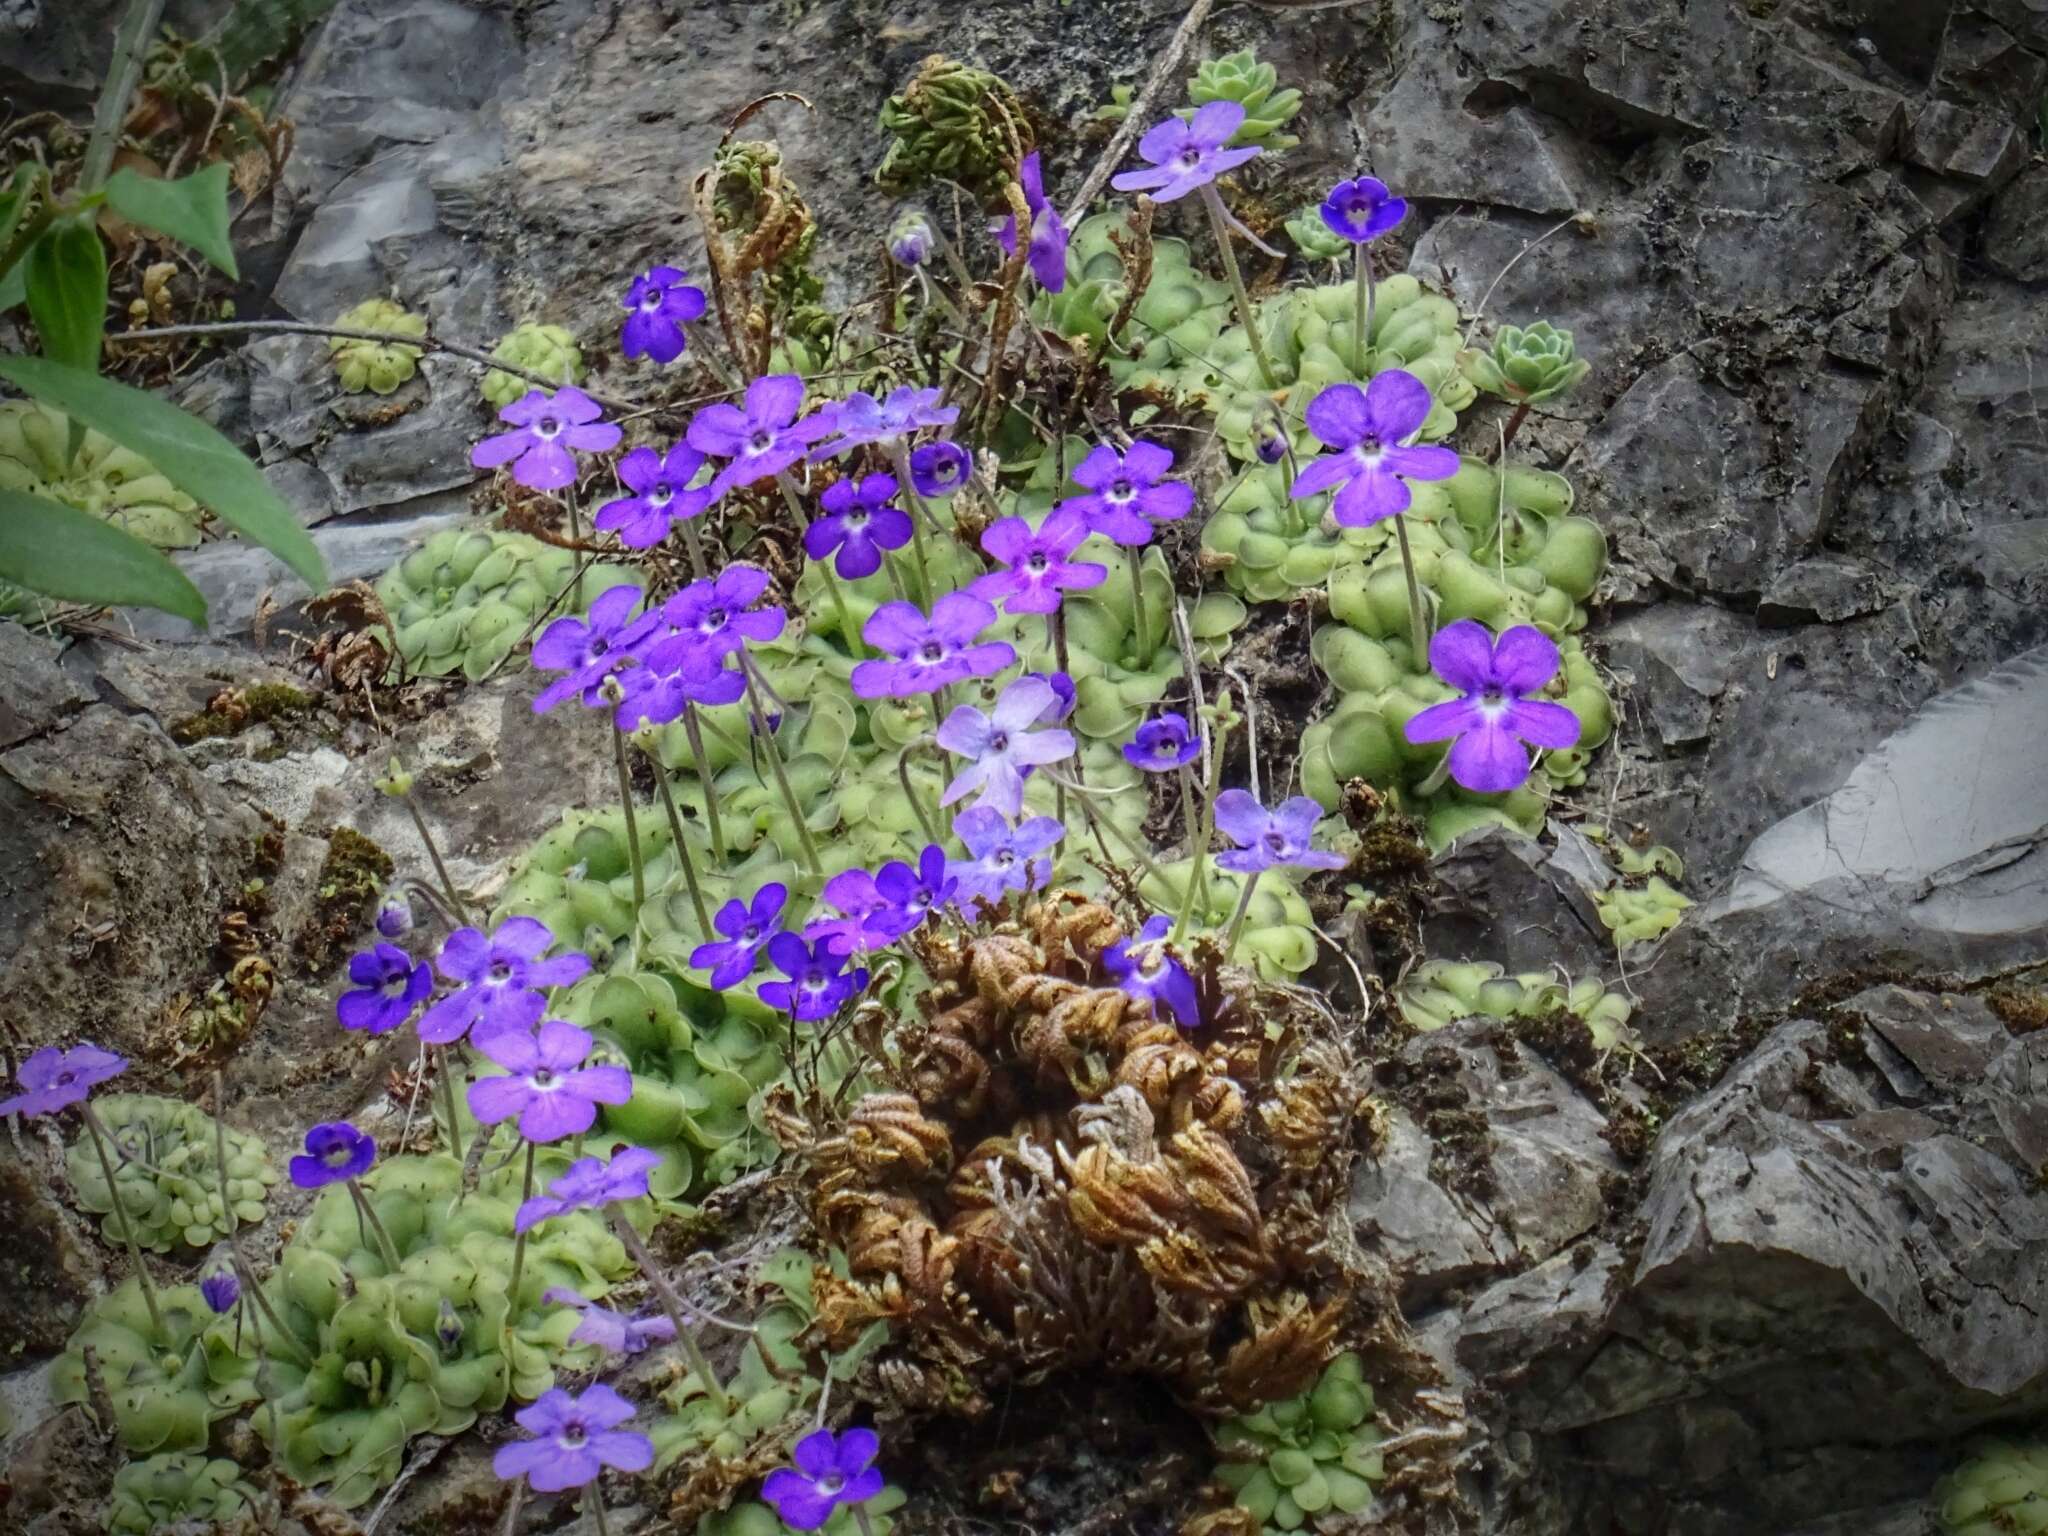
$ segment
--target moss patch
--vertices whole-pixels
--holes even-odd
[[[224,689],[211,700],[206,710],[172,723],[167,729],[172,739],[186,746],[207,739],[230,737],[255,724],[296,717],[312,710],[316,701],[312,694],[287,684],[267,683]]]
[[[312,918],[302,931],[297,944],[298,955],[309,975],[324,973],[351,939],[363,929],[395,866],[389,854],[371,839],[347,826],[336,826],[328,835],[328,850],[319,874]]]

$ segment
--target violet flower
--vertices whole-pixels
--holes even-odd
[[[699,649],[720,658],[737,652],[748,643],[761,643],[779,637],[786,624],[786,615],[778,605],[754,610],[751,606],[767,589],[771,580],[766,572],[754,566],[729,565],[715,578],[693,582],[673,595],[659,612],[673,633],[651,645],[647,654],[648,664],[658,670],[671,670],[682,655]]]
[[[415,964],[405,951],[393,945],[381,944],[351,957],[348,966],[349,979],[357,986],[340,994],[336,1006],[337,1018],[344,1029],[361,1029],[378,1036],[404,1023],[433,990],[432,970],[424,960]]]
[[[614,715],[620,729],[630,732],[648,724],[661,725],[679,718],[687,707],[721,705],[735,702],[745,694],[745,676],[713,653],[685,648],[664,658],[668,664],[662,668],[640,667],[625,673],[621,679],[622,694]]]
[[[1022,516],[1005,517],[987,527],[980,538],[983,550],[1007,568],[980,576],[967,589],[977,596],[1002,605],[1010,613],[1050,613],[1059,607],[1064,591],[1099,587],[1107,578],[1107,567],[1096,563],[1071,561],[1070,557],[1090,533],[1088,519],[1068,504],[1051,512],[1035,532]]]
[[[654,1461],[654,1446],[647,1436],[617,1428],[635,1417],[635,1407],[606,1384],[596,1382],[574,1397],[561,1388],[551,1388],[513,1417],[533,1439],[505,1444],[493,1454],[493,1471],[502,1481],[524,1477],[536,1492],[556,1492],[593,1483],[605,1467],[630,1472],[645,1471]]]
[[[1301,499],[1338,486],[1332,509],[1337,523],[1349,527],[1366,527],[1404,511],[1413,499],[1406,480],[1436,481],[1456,474],[1460,458],[1451,448],[1413,443],[1431,410],[1432,393],[1420,379],[1400,368],[1377,374],[1364,389],[1348,382],[1328,386],[1306,407],[1306,423],[1319,439],[1337,451],[1305,465],[1290,491],[1292,498]]]
[[[1374,177],[1366,176],[1336,184],[1320,206],[1321,218],[1328,229],[1338,237],[1360,245],[1369,242],[1389,232],[1402,222],[1408,210],[1406,200],[1392,196],[1385,183]]]
[[[377,932],[386,939],[397,939],[411,930],[414,925],[414,916],[411,900],[402,890],[395,888],[386,893],[380,902],[374,918],[374,926]]]
[[[1323,813],[1317,802],[1303,795],[1290,798],[1269,812],[1245,789],[1228,789],[1218,796],[1215,805],[1215,823],[1238,847],[1215,856],[1218,867],[1240,874],[1256,874],[1280,865],[1309,869],[1340,869],[1348,862],[1344,856],[1312,848],[1312,833]]]
[[[710,483],[714,496],[780,474],[797,464],[823,424],[818,415],[799,422],[806,389],[800,376],[792,373],[765,376],[752,381],[746,388],[744,409],[722,401],[702,407],[687,427],[687,443],[702,452],[731,460]]]
[[[521,1030],[493,1030],[476,1041],[478,1050],[508,1074],[482,1077],[470,1085],[467,1096],[470,1109],[480,1124],[493,1125],[517,1115],[519,1132],[528,1142],[547,1143],[587,1131],[595,1122],[598,1104],[626,1104],[632,1093],[632,1076],[625,1067],[611,1064],[585,1066],[595,1041],[588,1031],[559,1019],[541,1023],[537,1036]]]
[[[1072,479],[1087,490],[1084,495],[1062,501],[1059,511],[1074,510],[1085,517],[1091,529],[1126,547],[1150,543],[1156,523],[1184,517],[1194,504],[1194,489],[1188,484],[1163,479],[1175,462],[1169,449],[1146,440],[1137,440],[1121,455],[1107,443],[1096,446],[1072,472]]]
[[[894,659],[862,661],[851,670],[853,692],[861,698],[902,697],[935,691],[965,678],[991,675],[1015,663],[1015,649],[1005,641],[977,642],[977,637],[997,619],[996,609],[972,593],[956,592],[939,597],[929,619],[909,601],[894,601],[881,605],[863,627],[863,639]]]
[[[1058,213],[1044,193],[1039,153],[1035,150],[1020,161],[1018,176],[1031,218],[1027,250],[1027,263],[1040,286],[1050,293],[1062,292],[1065,283],[1069,234]],[[991,231],[1006,257],[1015,257],[1018,223],[1013,211],[1009,217],[991,224]]]
[[[602,689],[605,679],[639,663],[639,648],[654,630],[657,620],[648,615],[632,616],[643,594],[640,587],[623,585],[609,588],[591,602],[587,619],[566,616],[552,621],[532,646],[531,661],[537,670],[565,672],[537,695],[532,706],[535,713],[545,713],[576,694],[587,707],[600,708],[608,702]]]
[[[1218,177],[1260,155],[1257,146],[1226,147],[1243,123],[1246,110],[1237,102],[1216,99],[1200,107],[1189,122],[1172,116],[1151,127],[1138,142],[1138,153],[1152,168],[1121,173],[1112,178],[1111,185],[1119,191],[1149,191],[1155,202],[1172,202],[1214,181]]]
[[[515,1216],[515,1233],[524,1233],[544,1219],[582,1209],[597,1209],[618,1202],[648,1197],[650,1173],[663,1161],[659,1154],[644,1148],[630,1146],[619,1149],[608,1162],[592,1155],[579,1158],[547,1186],[547,1194],[524,1200]]]
[[[687,442],[679,442],[663,456],[650,447],[636,447],[623,456],[616,468],[618,478],[635,494],[608,502],[597,512],[593,523],[600,530],[617,532],[622,544],[631,549],[645,549],[660,544],[676,521],[686,521],[702,514],[716,499],[709,485],[691,489],[691,482],[705,463],[705,455]]]
[[[224,1315],[234,1308],[240,1296],[240,1286],[236,1275],[230,1270],[218,1270],[202,1279],[199,1285],[201,1295],[210,1311],[217,1315]]]
[[[315,1124],[304,1137],[305,1154],[290,1158],[288,1169],[293,1184],[300,1189],[312,1190],[358,1178],[369,1170],[377,1156],[375,1140],[346,1121]]]
[[[810,1021],[827,1017],[849,998],[864,990],[869,980],[869,970],[859,967],[847,972],[848,956],[835,952],[827,942],[809,946],[798,934],[785,932],[772,937],[767,946],[768,958],[789,980],[764,982],[757,990],[763,1004],[790,1013],[796,1021]]]
[[[444,942],[437,961],[442,977],[459,985],[453,993],[429,1007],[419,1023],[419,1035],[428,1044],[447,1044],[463,1038],[475,1025],[479,1033],[530,1029],[540,1018],[545,1004],[541,989],[572,984],[589,971],[592,962],[579,951],[541,959],[556,940],[544,922],[527,915],[508,918],[488,936],[471,926],[453,931]]]
[[[936,234],[928,218],[920,209],[905,209],[892,224],[887,236],[886,243],[892,259],[906,268],[917,268],[929,260],[935,248]]]
[[[660,364],[671,363],[686,349],[685,325],[700,318],[706,312],[707,298],[703,290],[684,282],[685,273],[676,267],[656,266],[635,279],[620,303],[629,312],[621,330],[621,350],[628,359],[645,355]]]
[[[835,955],[848,956],[866,953],[894,942],[901,932],[893,924],[883,897],[879,894],[874,874],[859,868],[843,871],[829,879],[820,892],[821,900],[842,913],[837,917],[826,917],[807,922],[801,933],[804,940],[813,944],[823,941]]]
[[[912,451],[909,460],[913,487],[919,496],[927,500],[946,499],[961,489],[973,475],[973,460],[968,451],[956,442],[942,439],[921,445]]]
[[[1024,677],[1010,683],[1001,693],[991,714],[970,705],[957,706],[935,731],[938,745],[969,763],[944,791],[940,805],[950,805],[978,790],[977,806],[990,806],[1013,820],[1023,809],[1024,780],[1034,768],[1072,756],[1077,748],[1072,734],[1064,729],[1031,729],[1059,700],[1051,684],[1039,677]]]
[[[1201,753],[1200,739],[1192,732],[1187,718],[1176,712],[1165,712],[1139,726],[1131,743],[1122,747],[1122,754],[1133,766],[1148,772],[1161,773],[1174,771],[1195,761]]]
[[[817,436],[823,438],[809,454],[812,460],[831,459],[862,445],[888,443],[910,436],[922,428],[949,426],[958,418],[959,408],[940,405],[944,392],[938,387],[901,386],[879,401],[864,391],[854,391],[843,401],[820,412],[822,426]]]
[[[647,1311],[625,1314],[619,1313],[564,1287],[549,1287],[543,1294],[542,1301],[574,1307],[583,1315],[569,1338],[569,1343],[592,1345],[609,1354],[637,1355],[656,1343],[672,1341],[677,1335],[673,1321],[659,1312]]]
[[[17,1113],[27,1117],[49,1115],[85,1100],[94,1086],[124,1072],[128,1060],[86,1042],[68,1049],[46,1046],[34,1051],[20,1066],[17,1077],[18,1093],[0,1103],[0,1117]]]
[[[1034,817],[1014,827],[994,807],[978,806],[965,811],[953,822],[953,831],[968,851],[968,859],[949,861],[946,875],[956,883],[957,896],[993,905],[1008,891],[1024,891],[1039,888],[1050,879],[1052,863],[1042,852],[1064,837],[1065,827],[1053,817]]]
[[[516,430],[484,438],[472,451],[472,463],[478,468],[493,469],[511,461],[514,480],[534,490],[552,490],[573,484],[579,476],[573,451],[600,452],[616,447],[623,434],[617,425],[601,421],[602,408],[580,389],[565,385],[552,395],[536,388],[503,408],[498,414]]]
[[[902,860],[890,860],[874,873],[875,890],[883,905],[870,919],[891,928],[899,937],[923,925],[932,915],[956,899],[959,883],[948,874],[948,862],[943,847],[929,843],[922,851],[915,867]]]
[[[762,886],[754,895],[750,904],[737,899],[728,900],[713,917],[713,926],[725,938],[698,946],[691,952],[691,966],[710,968],[709,987],[714,991],[726,991],[753,973],[760,952],[781,928],[780,919],[789,892],[783,883],[771,882]]]
[[[898,489],[897,479],[888,473],[867,474],[857,485],[850,478],[838,480],[826,489],[821,500],[825,515],[812,522],[804,534],[805,550],[813,560],[822,560],[837,551],[834,565],[838,576],[851,580],[871,575],[881,568],[885,552],[899,549],[911,541],[913,529],[909,515],[888,502]]]
[[[1556,675],[1562,662],[1557,646],[1539,630],[1526,624],[1508,628],[1495,639],[1479,621],[1465,618],[1438,631],[1428,646],[1433,670],[1464,697],[1436,704],[1409,718],[1404,728],[1408,740],[1416,744],[1453,740],[1448,759],[1449,774],[1461,786],[1476,793],[1500,793],[1522,786],[1531,771],[1531,758],[1523,743],[1555,750],[1573,748],[1580,737],[1580,721],[1566,705],[1535,698]]]
[[[821,1427],[797,1442],[793,1453],[794,1469],[777,1468],[763,1480],[761,1494],[785,1525],[800,1532],[820,1529],[840,1507],[861,1505],[884,1491],[884,1477],[872,1464],[879,1452],[879,1439],[871,1429],[853,1428],[839,1434]]]
[[[1194,1028],[1200,1023],[1198,995],[1190,972],[1168,950],[1165,942],[1172,926],[1172,918],[1156,914],[1145,922],[1135,939],[1122,939],[1104,949],[1101,963],[1126,994],[1146,1004],[1157,1017],[1163,1007],[1181,1028]]]

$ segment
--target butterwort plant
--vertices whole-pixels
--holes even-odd
[[[1352,244],[1354,255],[1354,328],[1351,369],[1357,378],[1365,378],[1375,307],[1371,244],[1397,227],[1407,216],[1406,200],[1393,196],[1385,183],[1368,175],[1336,184],[1319,207],[1322,220],[1331,233]]]

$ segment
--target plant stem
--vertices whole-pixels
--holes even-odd
[[[752,658],[742,650],[742,668],[746,681],[749,704],[782,799],[794,822],[805,864],[813,875],[822,878],[823,870],[816,846],[788,779],[781,752],[760,701]]]
[[[1223,955],[1227,962],[1233,952],[1263,870],[1256,870],[1247,875],[1240,898],[1222,942]]]
[[[597,1536],[610,1536],[601,1489],[601,1475],[587,1484],[585,1496],[591,1505]]]
[[[1199,870],[1202,853],[1206,851],[1200,844],[1201,815],[1199,795],[1193,774],[1187,764],[1181,764],[1177,772],[1182,793],[1184,816],[1189,842],[1190,871]]]
[[[940,837],[917,796],[909,776],[908,759],[911,753],[917,750],[919,743],[913,742],[901,749],[897,755],[896,772],[906,798],[924,833],[928,843],[940,842]]]
[[[1143,849],[1097,806],[1095,794],[1077,784],[1068,784],[1069,788],[1091,822],[1099,832],[1106,830],[1136,861],[1146,876],[1164,881],[1159,870]]]
[[[901,492],[910,506],[913,531],[913,550],[923,605],[928,613],[936,596],[931,574],[925,537],[925,525],[930,522],[936,535],[938,530],[935,517],[916,489],[911,473],[907,444],[899,437],[892,445],[892,459]]]
[[[1506,448],[1513,440],[1531,410],[1533,402],[1526,400],[1519,403],[1506,424],[1499,451],[1501,461],[1504,470]]]
[[[127,114],[128,104],[141,77],[148,47],[158,28],[166,0],[131,0],[116,39],[107,79],[97,104],[92,131],[82,161],[78,186],[83,193],[96,193],[107,179]]]
[[[815,561],[834,603],[840,630],[850,652],[856,660],[866,658],[867,653],[859,631],[854,625],[843,587],[829,561]],[[810,520],[804,512],[792,475],[786,470],[777,475],[776,479],[800,536],[807,531]]]
[[[1148,616],[1143,592],[1141,546],[1131,545],[1126,548],[1134,607],[1134,622],[1135,644],[1133,659],[1137,664],[1132,670],[1143,671],[1151,653],[1147,646]]]
[[[1413,656],[1412,665],[1419,672],[1427,671],[1430,628],[1428,612],[1424,604],[1407,531],[1405,514],[1397,514],[1394,519],[1399,551],[1406,581],[1410,614],[1410,637]]]
[[[570,541],[574,546],[581,546],[583,542],[575,485],[573,481],[559,498],[565,509]],[[569,601],[571,613],[584,611],[584,579],[585,563],[579,561],[573,571]]]
[[[629,858],[633,881],[636,927],[646,899],[643,857],[638,835],[637,821],[625,748],[625,736],[614,715],[612,721],[617,775],[624,817]]]
[[[696,527],[696,519],[685,519],[681,524],[684,536],[684,541],[694,579],[703,580],[707,578],[709,570],[702,539]]]
[[[108,1188],[110,1203],[122,1238],[129,1251],[154,1332],[158,1340],[168,1345],[169,1339],[164,1330],[156,1293],[128,1215],[122,1203],[113,1165],[108,1153],[103,1127],[89,1101],[81,1101],[79,1107],[96,1152]]]
[[[520,1310],[518,1295],[523,1269],[527,1232],[521,1231],[516,1234],[511,1276],[507,1294],[511,1305],[511,1316],[517,1316]],[[525,1153],[521,1204],[533,1197],[536,1149],[536,1143],[528,1139]]]
[[[614,1230],[655,1290],[659,1301],[676,1331],[676,1337],[692,1370],[703,1384],[716,1409],[723,1415],[730,1415],[732,1402],[713,1372],[690,1326],[682,1303],[638,1233],[623,1212],[615,1209],[611,1214]]]
[[[1369,340],[1374,318],[1374,280],[1370,255],[1370,243],[1362,241],[1354,244],[1354,333],[1352,353],[1353,376],[1362,382],[1366,379],[1366,360],[1370,352]]]
[[[694,766],[703,794],[714,857],[722,874],[727,861],[727,852],[714,784],[710,773],[700,725],[694,706],[686,705],[683,714],[684,727],[691,748]]]
[[[346,1181],[348,1190],[361,1218],[370,1232],[390,1274],[396,1275],[401,1266],[397,1248],[357,1178],[351,1178]]]
[[[678,857],[701,932],[708,940],[713,932],[711,922],[692,856],[687,845],[684,828],[665,771],[657,759],[654,763],[655,777],[670,825]]]
[[[1280,386],[1268,357],[1231,243],[1226,213],[1219,194],[1212,182],[1203,185],[1200,190],[1219,248],[1227,280],[1232,291],[1241,322],[1245,327],[1256,366],[1266,390],[1278,390]]]
[[[1202,797],[1202,814],[1194,846],[1191,850],[1188,881],[1172,935],[1174,942],[1182,941],[1191,922],[1200,895],[1207,890],[1207,861],[1209,857],[1209,845],[1214,833],[1214,816],[1224,745],[1220,737],[1212,738],[1205,725],[1204,734],[1206,746],[1204,791]]]
[[[441,886],[442,892],[449,900],[451,917],[460,922],[467,910],[466,905],[457,892],[439,851],[423,818],[408,793],[402,797]]]

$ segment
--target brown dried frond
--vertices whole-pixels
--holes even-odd
[[[863,1097],[851,1112],[844,1135],[852,1164],[872,1182],[900,1179],[915,1181],[951,1167],[953,1149],[948,1128],[924,1116],[917,1098],[901,1093],[872,1093]]]
[[[807,1151],[815,1145],[817,1138],[811,1122],[802,1113],[792,1086],[787,1081],[777,1081],[766,1088],[761,1101],[763,1118],[770,1136],[786,1151]]]
[[[1347,1304],[1341,1297],[1316,1308],[1299,1292],[1289,1292],[1272,1305],[1251,1307],[1251,1333],[1230,1348],[1215,1375],[1213,1389],[1217,1403],[1246,1410],[1263,1402],[1291,1397],[1309,1389],[1334,1349]]]
[[[1049,1010],[1049,1015],[1070,1043],[1082,1052],[1104,1052],[1110,1047],[1127,1015],[1143,1006],[1118,988],[1073,988],[1073,984],[1055,982],[1046,977],[1050,985],[1074,989],[1064,991]]]
[[[1256,1191],[1240,1160],[1222,1136],[1197,1123],[1172,1135],[1165,1155],[1183,1189],[1202,1214],[1203,1226],[1239,1239],[1253,1249],[1263,1249],[1262,1226]]]
[[[1357,1088],[1348,1082],[1325,1074],[1296,1076],[1281,1084],[1274,1096],[1261,1102],[1258,1119],[1288,1165],[1303,1170],[1313,1168],[1348,1139],[1350,1123],[1363,1097]]]
[[[1067,1206],[1077,1230],[1092,1242],[1131,1247],[1167,1236],[1193,1213],[1190,1200],[1163,1163],[1132,1161],[1105,1144],[1095,1144],[1074,1158],[1061,1151],[1060,1163],[1072,1185]]]
[[[987,1105],[994,1076],[988,1058],[969,1041],[946,1034],[933,1033],[924,1038],[910,1055],[907,1071],[909,1085],[920,1103],[968,1118],[978,1117]]]
[[[1004,1009],[1026,1007],[1034,985],[1054,979],[1044,976],[1042,953],[1028,940],[1019,935],[999,933],[974,941],[968,956],[968,973],[977,994],[996,1007]]]
[[[1241,1296],[1270,1275],[1271,1267],[1263,1254],[1229,1240],[1220,1240],[1191,1228],[1179,1229],[1142,1244],[1136,1252],[1147,1273],[1167,1289],[1219,1300],[1232,1300]]]
[[[1202,1057],[1181,1039],[1179,1031],[1172,1026],[1155,1024],[1139,1032],[1126,1046],[1115,1074],[1117,1083],[1137,1089],[1156,1116],[1165,1117],[1177,1093],[1205,1075]]]
[[[1125,937],[1123,926],[1113,911],[1103,904],[1068,889],[1029,905],[1023,913],[1023,921],[1043,953],[1043,965],[1053,969],[1070,955],[1089,968],[1095,966],[1103,950]]]
[[[1192,1516],[1180,1526],[1178,1536],[1261,1536],[1264,1523],[1250,1510],[1233,1503],[1226,1508]]]

